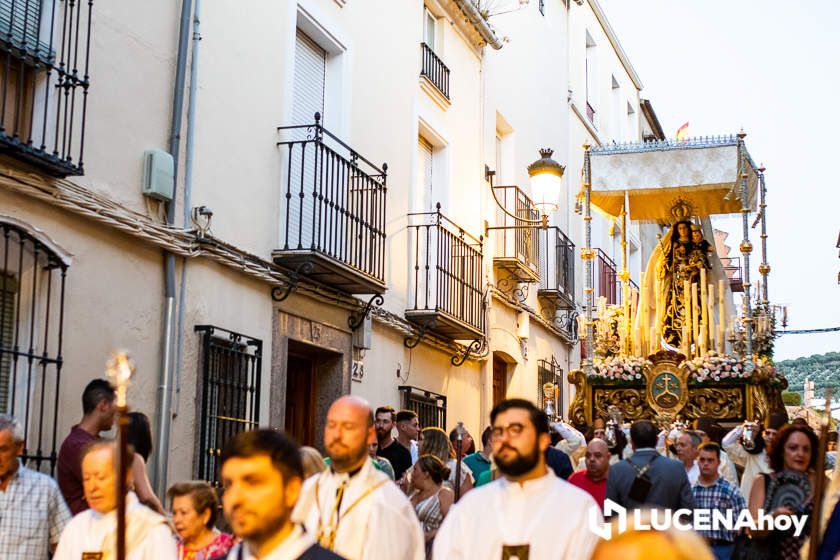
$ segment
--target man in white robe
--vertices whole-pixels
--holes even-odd
[[[117,500],[115,462],[115,445],[113,441],[99,440],[89,446],[81,456],[81,468],[85,501],[91,508],[78,514],[68,523],[61,536],[53,560],[79,560],[86,553],[101,554],[102,560],[112,560],[116,558],[116,514]],[[126,509],[127,527],[126,538],[127,560],[177,560],[177,547],[175,539],[166,519],[140,503],[133,492],[128,492]],[[130,470],[124,474],[130,478]]]
[[[523,558],[531,560],[565,559],[574,560],[589,560],[599,537],[590,530],[590,520],[598,524],[602,522],[600,507],[588,493],[556,477],[546,466],[545,451],[550,444],[547,416],[531,402],[520,399],[509,399],[497,405],[491,413],[493,457],[503,477],[466,494],[460,502],[451,508],[436,536],[432,556],[437,559],[456,560]]]
[[[293,520],[302,523],[308,532],[324,547],[350,560],[423,560],[425,556],[423,534],[413,508],[407,498],[386,475],[375,469],[368,455],[368,444],[376,440],[372,411],[366,401],[356,396],[345,396],[334,402],[328,412],[324,435],[324,444],[330,460],[330,468],[306,480],[293,513]]]

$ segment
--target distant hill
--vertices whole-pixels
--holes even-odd
[[[823,393],[822,389],[826,387],[834,387],[835,397],[840,389],[840,352],[831,352],[829,353],[776,362],[776,367],[787,379],[789,383],[788,391],[803,393],[805,377],[815,382],[815,397],[820,397]]]

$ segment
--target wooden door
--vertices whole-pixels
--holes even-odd
[[[292,354],[288,354],[285,424],[285,431],[302,445],[315,446],[314,420],[311,416],[315,409],[314,361],[310,358]]]
[[[493,361],[493,380],[492,384],[493,396],[493,406],[495,406],[506,398],[507,378],[507,364],[500,358],[494,354]]]

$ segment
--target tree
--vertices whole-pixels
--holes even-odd
[[[786,406],[798,406],[802,404],[802,398],[800,393],[788,391],[783,391],[781,395],[783,402]]]

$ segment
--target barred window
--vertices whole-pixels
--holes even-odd
[[[399,386],[398,389],[401,394],[401,408],[413,411],[417,414],[421,428],[432,427],[439,427],[446,430],[446,396],[441,395],[433,392],[424,390],[411,386]]]
[[[199,438],[196,478],[208,482],[215,487],[221,487],[220,474],[220,455],[226,443],[237,433],[259,427],[259,408],[261,375],[262,341],[248,336],[210,325],[197,325],[194,330],[201,334],[201,347],[200,402],[197,412]]]

